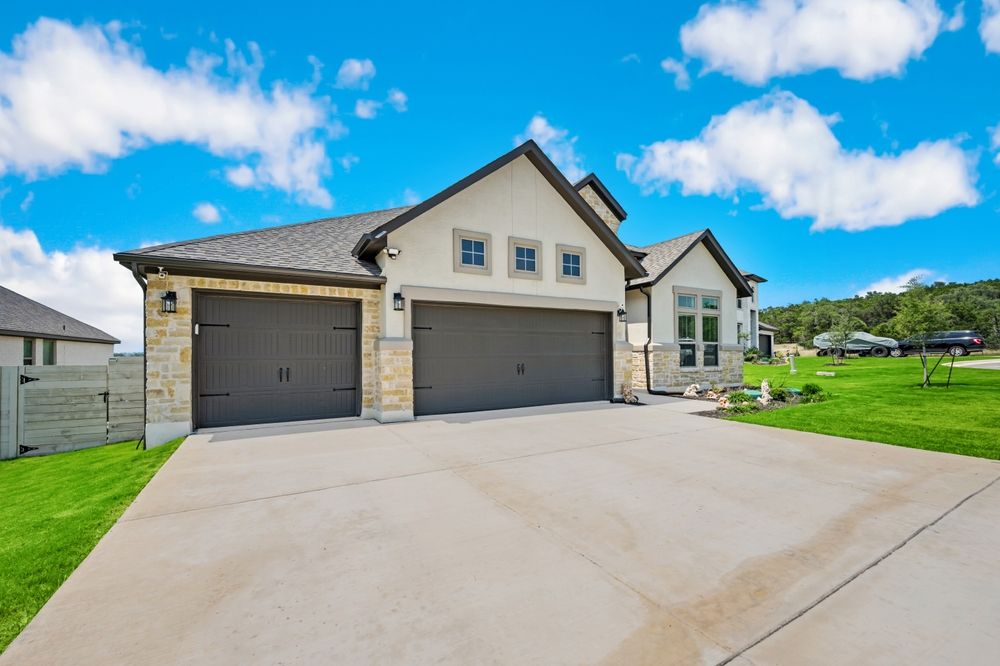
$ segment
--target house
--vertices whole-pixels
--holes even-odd
[[[759,322],[758,335],[758,347],[763,357],[771,357],[775,351],[774,344],[775,333],[779,330],[778,328],[763,322]]]
[[[750,286],[752,294],[749,298],[738,299],[737,306],[738,336],[745,349],[756,347],[760,350],[762,356],[770,358],[774,349],[774,334],[778,331],[777,327],[759,321],[759,286],[767,280],[759,275],[751,272],[743,271],[742,275]]]
[[[648,274],[628,281],[625,306],[629,314],[628,338],[633,344],[633,377],[636,383],[655,391],[677,392],[692,384],[734,386],[742,384],[743,345],[740,341],[740,303],[753,297],[750,284],[728,256],[710,230],[706,229],[643,247],[630,247]]]
[[[580,401],[618,399],[631,387],[635,353],[630,313],[644,309],[628,295],[647,276],[643,255],[625,246],[616,233],[626,213],[594,174],[571,185],[534,142],[530,140],[417,205],[166,244],[117,253],[114,259],[130,270],[145,292],[147,445],[155,445],[200,428],[258,423],[359,416],[385,422],[412,420],[415,416]],[[702,232],[714,248],[704,258],[697,249],[674,272],[704,297],[719,291],[721,307],[750,292],[738,271],[730,282],[730,263],[709,232]],[[735,321],[726,323],[732,330],[718,351],[725,360],[735,342]],[[736,381],[742,367],[727,367],[727,376]],[[657,335],[673,335],[657,323]]]
[[[63,365],[89,365],[106,364],[120,340],[96,328],[6,288],[0,285],[0,366]]]

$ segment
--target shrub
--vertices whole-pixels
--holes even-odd
[[[788,390],[782,387],[773,387],[770,393],[772,399],[776,401],[783,402],[787,401],[791,394]]]
[[[807,395],[802,395],[801,402],[805,404],[812,403],[819,403],[825,401],[827,398],[827,394],[823,392]]]
[[[726,408],[725,413],[731,415],[752,413],[759,410],[760,408],[759,404],[755,401],[733,404]]]
[[[813,383],[807,383],[802,386],[801,392],[803,396],[819,395],[824,393],[822,387],[817,384]]]
[[[748,394],[742,391],[737,391],[728,395],[729,402],[730,406],[735,405],[755,403],[755,399]]]
[[[745,362],[756,362],[760,357],[760,352],[759,348],[755,347],[750,347],[745,350],[744,357]]]

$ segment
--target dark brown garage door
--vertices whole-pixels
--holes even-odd
[[[607,313],[435,304],[414,304],[413,315],[415,414],[422,415],[609,399],[610,317]]]
[[[194,370],[195,378],[196,424],[201,427],[248,424],[352,416],[358,413],[357,376],[358,372],[357,303],[324,300],[241,297],[203,294],[197,300]]]

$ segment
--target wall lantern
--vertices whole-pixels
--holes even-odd
[[[177,309],[177,294],[173,291],[166,291],[161,298],[161,311],[164,313],[176,313]]]
[[[627,322],[627,313],[623,305],[618,308],[617,313],[618,321],[623,323]]]
[[[405,299],[400,292],[396,292],[393,296],[393,306],[395,311],[403,311],[405,306]]]

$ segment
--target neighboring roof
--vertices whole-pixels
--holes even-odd
[[[627,213],[613,196],[600,179],[592,172],[585,176],[573,186],[578,192],[588,185],[591,185],[600,198],[609,208],[616,217],[622,222],[627,216]]]
[[[142,248],[115,254],[115,259],[124,265],[136,261],[149,266],[200,263],[210,262],[220,268],[231,267],[289,270],[302,273],[323,273],[381,280],[379,267],[374,262],[361,259],[352,255],[351,250],[358,238],[365,233],[409,210],[410,207],[395,208],[221,235]]]
[[[629,281],[628,288],[636,288],[648,284],[655,285],[665,275],[699,243],[703,243],[716,260],[737,289],[737,297],[748,297],[752,295],[749,285],[708,228],[644,247],[634,246],[628,247],[633,253],[646,253],[641,263],[649,275]]]
[[[776,332],[780,330],[778,327],[767,324],[763,322],[758,322],[758,328],[767,331],[772,332]]]
[[[608,225],[604,223],[533,140],[529,140],[433,196],[365,234],[354,247],[353,254],[363,259],[371,260],[385,245],[388,234],[522,156],[527,158],[624,266],[626,279],[639,278],[645,274],[640,262],[624,245]]]
[[[759,275],[754,273],[745,271],[741,271],[741,275],[748,280],[751,280],[757,283],[763,283],[768,281]]]
[[[38,337],[106,343],[121,343],[118,339],[94,327],[8,289],[0,285],[0,335],[30,335]]]

